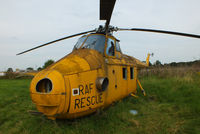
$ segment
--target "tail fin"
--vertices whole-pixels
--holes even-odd
[[[148,53],[146,60],[146,63],[148,67],[149,65],[150,53]]]
[[[153,56],[155,54],[153,53],[151,54],[149,52],[146,59],[146,63],[148,67],[149,65],[149,63],[150,55]]]

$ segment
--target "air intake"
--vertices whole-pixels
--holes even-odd
[[[98,77],[96,80],[96,88],[100,91],[105,91],[107,89],[109,82],[108,78],[106,77]]]
[[[46,78],[41,80],[37,83],[36,87],[36,91],[42,93],[47,93],[51,92],[52,88],[52,84],[51,80],[50,80]]]

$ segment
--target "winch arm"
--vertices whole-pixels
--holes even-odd
[[[137,82],[144,96],[146,96],[146,93],[141,84],[139,80],[137,78]]]

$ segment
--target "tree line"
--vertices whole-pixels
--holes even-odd
[[[41,70],[46,68],[55,62],[54,60],[50,59],[46,61],[42,67],[38,67],[35,71],[33,67],[29,67],[25,69],[27,70],[23,70],[27,72],[37,71],[41,71]],[[6,72],[7,73],[13,73],[14,72],[12,68],[8,68]]]

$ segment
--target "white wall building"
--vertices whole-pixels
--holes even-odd
[[[0,72],[0,76],[5,76],[5,72]]]

